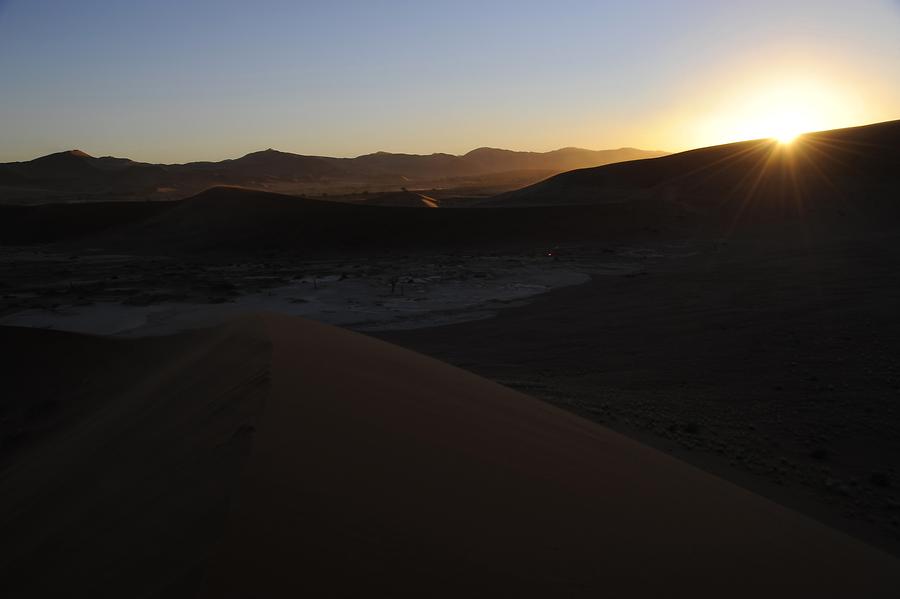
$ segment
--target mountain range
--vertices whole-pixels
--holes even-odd
[[[126,252],[191,252],[229,249],[327,251],[336,248],[396,249],[515,245],[533,249],[566,243],[631,241],[662,236],[713,238],[776,224],[842,231],[887,226],[898,221],[895,187],[900,179],[900,120],[868,126],[809,134],[784,147],[766,139],[718,146],[666,156],[568,172],[515,192],[498,195],[473,207],[446,210],[412,209],[408,207],[428,207],[434,196],[414,193],[370,194],[364,199],[349,203],[225,186],[214,187],[182,201],[61,203],[32,206],[3,206],[0,210],[0,244],[24,244],[78,239],[91,247],[107,247]]]
[[[380,152],[352,158],[339,158],[301,155],[270,149],[251,153],[236,159],[175,164],[153,164],[113,157],[94,157],[80,150],[59,152],[28,161],[0,164],[0,200],[17,193],[32,197],[43,192],[58,193],[141,195],[145,197],[167,196],[171,198],[186,197],[214,185],[237,185],[254,188],[306,192],[345,188],[393,190],[406,186],[425,188],[485,183],[504,173],[511,182],[527,184],[565,171],[623,161],[662,156],[664,152],[624,148],[598,151],[568,148],[543,153],[514,151],[491,148],[480,148],[463,155],[439,154],[421,155]]]

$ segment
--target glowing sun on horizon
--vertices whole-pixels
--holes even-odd
[[[723,109],[704,118],[706,134],[717,143],[757,139],[772,139],[787,146],[804,133],[842,127],[853,121],[854,103],[837,88],[818,81],[788,80],[759,82],[734,92],[723,104]]]
[[[796,97],[781,98],[776,96],[782,95],[777,93],[770,96],[770,101],[762,102],[744,118],[747,120],[739,125],[742,132],[740,136],[746,139],[773,139],[782,144],[790,144],[800,135],[807,132],[829,128],[828,119],[823,116],[818,108],[815,98],[811,97],[802,98]]]
[[[776,114],[771,116],[771,122],[764,127],[769,133],[763,137],[770,137],[782,144],[790,144],[800,135],[818,128],[815,124],[805,124],[802,115],[786,114]]]
[[[773,136],[775,140],[784,145],[792,143],[801,133],[800,131],[785,130]]]

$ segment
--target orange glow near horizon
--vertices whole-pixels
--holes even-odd
[[[868,124],[875,121],[859,95],[859,90],[850,85],[836,85],[833,78],[815,74],[804,75],[800,69],[788,73],[763,75],[722,82],[724,91],[705,99],[697,106],[691,106],[676,116],[684,123],[675,128],[684,135],[683,142],[688,147],[702,147],[756,139],[772,139],[787,145],[804,133]]]
[[[780,131],[774,137],[778,142],[784,145],[791,144],[802,132],[792,130],[788,128]]]

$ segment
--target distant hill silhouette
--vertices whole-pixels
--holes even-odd
[[[543,169],[561,172],[619,162],[665,156],[666,152],[650,152],[633,148],[623,148],[612,150],[593,151],[570,147],[544,153],[528,152],[521,152],[492,148],[479,148],[468,153],[464,157],[469,163],[476,164],[484,172],[496,172],[510,170]]]
[[[239,185],[247,187],[266,188],[295,184],[316,184],[326,188],[330,185],[383,186],[431,185],[461,177],[483,177],[487,181],[495,181],[495,175],[517,171],[523,182],[528,182],[527,172],[535,172],[531,181],[574,168],[607,164],[611,162],[659,156],[663,153],[624,148],[619,150],[594,151],[571,148],[545,153],[518,152],[483,148],[462,156],[445,154],[417,155],[380,152],[353,158],[337,158],[301,155],[269,149],[218,162],[194,162],[183,164],[149,164],[111,157],[95,158],[80,150],[72,150],[41,157],[30,161],[0,164],[0,186],[32,188],[71,192],[121,194],[151,193],[164,188],[179,197],[186,197],[215,185]],[[4,192],[0,187],[0,201]]]
[[[80,150],[75,149],[56,153],[25,162],[0,164],[0,185],[36,186],[44,188],[74,190],[78,191],[119,187],[129,189],[154,185],[157,180],[165,177],[166,171],[162,166],[136,162],[128,159],[111,157],[94,157]]]
[[[495,197],[484,206],[433,210],[413,209],[401,206],[421,206],[424,197],[420,193],[374,194],[355,203],[343,203],[219,185],[183,201],[67,204],[0,207],[0,244],[82,240],[91,247],[107,247],[130,251],[173,252],[271,250],[301,250],[306,251],[404,249],[423,247],[519,246],[537,250],[564,242],[634,240],[664,236],[717,238],[743,228],[791,223],[844,231],[890,226],[900,221],[896,192],[900,179],[900,127],[900,121],[807,135],[786,149],[768,141],[753,141],[696,150],[666,157],[569,172],[516,192]]]
[[[132,165],[131,161],[120,159],[111,159],[95,158],[79,150],[70,150],[44,156],[28,162],[7,164],[6,167],[27,179],[46,180],[59,180],[88,179],[101,176],[102,172],[126,167]],[[115,164],[110,161],[116,160]]]
[[[347,174],[345,170],[328,159],[298,155],[269,149],[264,151],[254,152],[234,160],[227,160],[216,164],[232,176],[262,179],[290,179],[300,177],[310,179],[325,178],[329,177],[340,178]]]

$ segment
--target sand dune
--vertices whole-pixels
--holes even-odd
[[[388,206],[371,206],[309,199],[232,187],[217,187],[189,199],[176,202],[91,203],[32,206],[0,206],[0,246],[41,242],[77,242],[78,246],[144,253],[224,252],[268,250],[305,250],[321,252],[439,247],[444,248],[467,248],[477,244],[486,247],[514,244],[538,251],[566,240],[637,239],[648,234],[648,228],[683,224],[675,217],[685,212],[677,205],[631,206],[621,204],[530,208],[513,211],[502,208],[464,208],[449,210],[412,210]]]
[[[20,400],[29,432],[4,452],[0,501],[0,574],[14,595],[46,596],[78,589],[95,597],[157,596],[262,597],[281,596],[566,596],[893,597],[900,586],[898,561],[801,516],[575,416],[442,363],[360,335],[303,320],[267,315],[244,318],[214,330],[187,336],[128,342],[41,331],[0,328],[3,341],[20,347],[18,362],[5,362],[3,375]],[[43,370],[69,373],[58,380],[79,393],[35,385],[36,369],[22,371],[15,364],[36,364],[41,356]],[[39,398],[68,397],[71,404],[29,412],[27,392],[34,385]]]
[[[855,194],[864,196],[886,181],[897,182],[900,160],[900,120],[866,126],[813,133],[799,137],[789,147],[772,140],[757,140],[704,148],[648,160],[625,162],[564,173],[524,189],[507,193],[487,201],[483,205],[520,206],[605,203],[658,198],[704,210],[715,208],[762,211],[768,214],[781,209],[780,216],[809,207],[810,202]]]
[[[247,324],[239,323],[210,332],[128,342],[30,329],[0,328],[3,347],[15,347],[17,352],[0,366],[4,385],[3,451],[0,460],[0,572],[5,597],[48,597],[74,594],[93,597],[186,597],[194,595],[205,564],[222,529],[239,464],[248,447],[249,430],[261,408],[267,383],[268,342]]]

